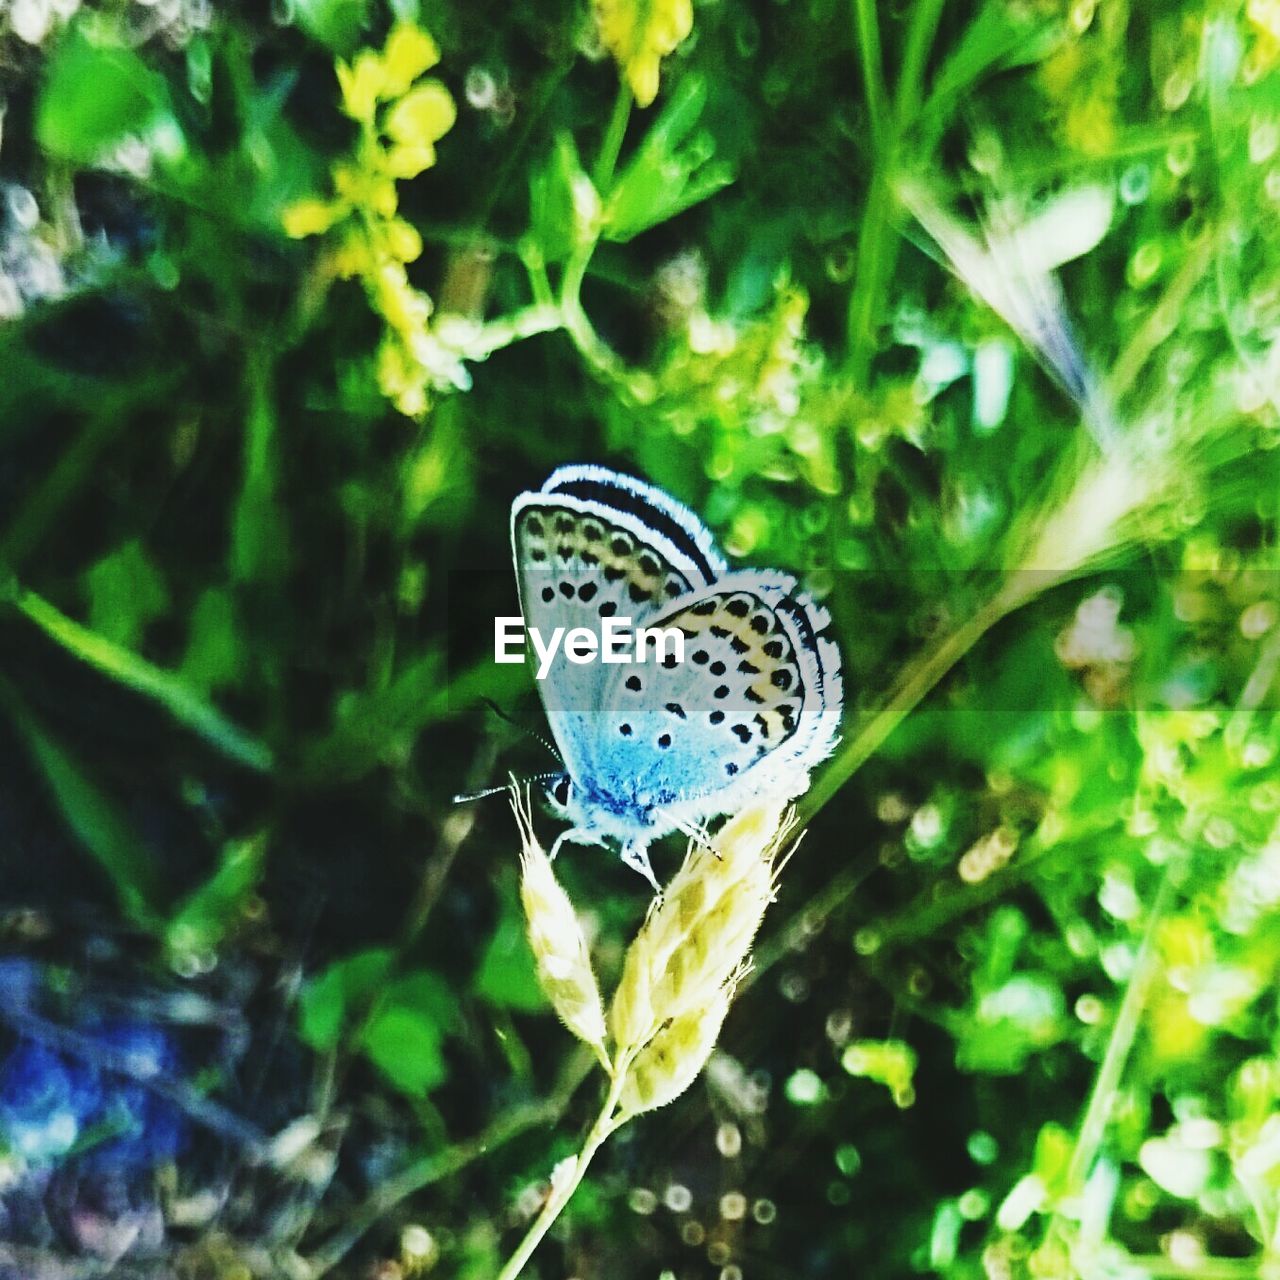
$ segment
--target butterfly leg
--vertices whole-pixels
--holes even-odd
[[[646,844],[633,841],[628,841],[622,846],[621,855],[623,863],[640,874],[650,883],[656,893],[660,894],[661,890],[651,867]]]
[[[554,861],[562,845],[571,843],[586,846],[597,846],[603,843],[600,838],[595,832],[588,829],[576,827],[572,827],[560,833],[554,841],[548,854],[549,860]]]

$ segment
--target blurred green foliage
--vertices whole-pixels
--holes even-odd
[[[336,0],[219,8],[184,4],[10,5],[4,13],[0,377],[0,939],[59,973],[236,1010],[244,1046],[194,1075],[193,1095],[223,1106],[175,1177],[183,1206],[215,1187],[220,1211],[129,1257],[138,1274],[494,1275],[594,1105],[534,980],[513,888],[517,835],[501,799],[455,808],[454,793],[547,769],[547,757],[484,705],[540,725],[526,673],[490,662],[492,616],[515,611],[505,524],[511,499],[563,461],[597,461],[648,477],[703,514],[732,558],[802,573],[831,610],[851,696],[842,750],[802,807],[810,831],[787,869],[749,980],[703,1082],[604,1152],[529,1275],[757,1277],[1269,1276],[1280,1263],[1280,586],[1275,550],[1280,480],[1280,12],[1274,4],[764,0],[694,5],[687,39],[680,3],[647,4],[628,38],[611,28],[632,6]],[[560,860],[607,982],[645,905],[640,884],[611,857],[576,848]],[[246,1137],[225,1112],[255,1127],[253,1162],[212,1154]],[[642,109],[623,85],[647,87],[661,55],[657,100]],[[3,1034],[25,1034],[12,999]]]

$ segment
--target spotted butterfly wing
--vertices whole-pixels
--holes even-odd
[[[558,469],[538,492],[522,494],[513,505],[511,533],[522,612],[526,624],[548,638],[558,629],[588,628],[598,634],[602,618],[631,618],[635,627],[674,600],[710,583],[726,569],[707,531],[690,512],[654,488],[598,467],[572,466]],[[591,755],[604,685],[614,668],[595,662],[578,666],[559,660],[553,678],[538,682],[549,724],[570,776],[577,782],[592,779],[595,762]]]
[[[608,668],[610,674],[594,727],[597,738],[589,750],[596,787],[617,809],[654,837],[735,809],[757,794],[789,797],[804,791],[811,768],[830,753],[836,740],[842,693],[837,650],[822,634],[830,619],[785,574],[739,570],[676,600],[648,620],[648,627],[677,629],[684,638],[684,661]]]

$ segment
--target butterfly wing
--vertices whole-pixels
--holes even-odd
[[[834,749],[843,699],[839,653],[824,633],[830,619],[787,575],[749,570],[731,573],[674,601],[644,623],[649,628],[677,628],[684,638],[684,660],[612,667],[594,726],[596,740],[590,749],[596,783],[601,793],[639,825],[646,820],[656,834],[734,810],[757,794],[791,797],[805,790],[810,770]]]
[[[678,598],[713,581],[725,568],[706,529],[691,512],[654,488],[600,467],[576,466],[557,469],[540,491],[520,495],[513,504],[511,533],[521,607],[525,622],[548,639],[556,629],[587,628],[598,636],[603,617],[630,618],[636,627]],[[560,654],[539,689],[552,733],[573,781],[590,785],[596,766],[591,747],[600,739],[596,729],[604,684],[616,668],[593,662],[576,666]]]

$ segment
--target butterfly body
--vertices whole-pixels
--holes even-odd
[[[786,573],[729,569],[699,519],[658,489],[599,467],[560,467],[538,492],[522,494],[512,506],[512,540],[524,619],[548,634],[557,627],[599,629],[606,618],[629,619],[636,627],[657,628],[682,637],[683,661],[668,653],[616,664],[560,662],[538,687],[566,770],[549,788],[550,798],[571,825],[556,843],[620,844],[624,860],[652,880],[647,854],[648,843],[674,830],[690,830],[763,794],[787,799],[805,790],[810,769],[834,748],[842,700],[838,651],[822,634],[829,620]]]

